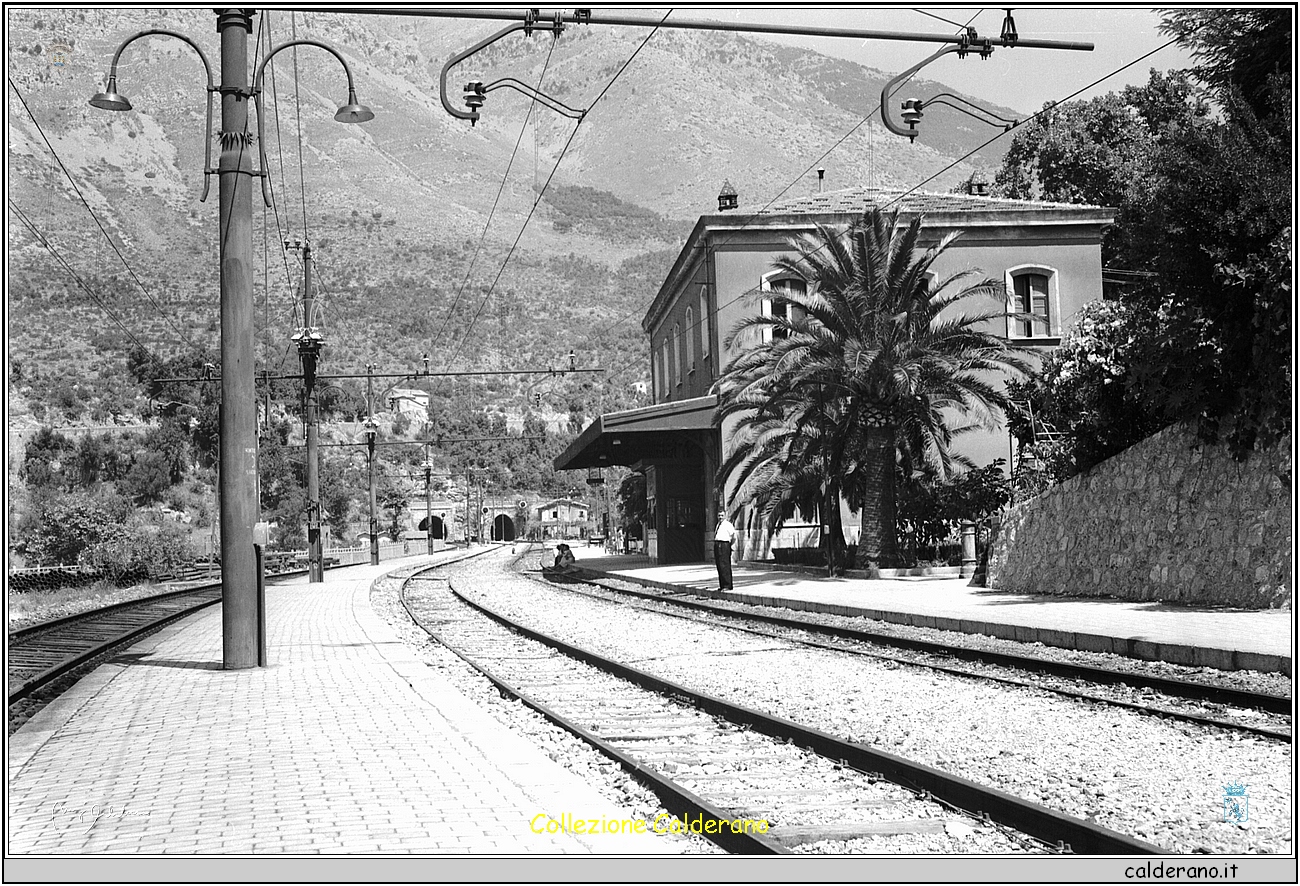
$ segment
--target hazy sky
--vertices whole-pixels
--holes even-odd
[[[918,76],[942,82],[965,93],[1024,112],[1038,111],[1046,101],[1059,100],[1169,41],[1157,31],[1159,16],[1154,9],[1131,7],[1013,7],[1013,16],[1021,38],[1090,42],[1096,45],[1092,52],[998,47],[989,59],[947,55],[927,67]],[[902,8],[850,7],[677,7],[674,17],[894,31],[952,34],[958,28],[923,13],[930,13],[963,25],[970,20],[981,36],[998,37],[1006,8],[931,6]],[[810,48],[888,72],[902,71],[941,48],[938,44],[835,38],[765,36],[761,37]],[[1162,71],[1191,67],[1191,58],[1180,47],[1169,46],[1083,94],[1083,98],[1117,90],[1130,83],[1146,83],[1151,67]]]

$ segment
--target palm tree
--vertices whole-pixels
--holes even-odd
[[[1027,373],[1030,364],[1003,339],[979,328],[1005,316],[1002,286],[969,270],[936,280],[929,269],[958,236],[951,233],[933,247],[920,252],[921,217],[901,227],[897,213],[871,209],[844,233],[822,225],[789,243],[800,254],[779,257],[772,267],[808,281],[809,292],[782,294],[792,308],[783,316],[745,318],[728,334],[727,346],[760,338],[762,329],[774,330],[770,344],[743,350],[718,379],[716,424],[735,418],[733,445],[718,472],[719,485],[735,484],[730,506],[749,503],[772,532],[795,514],[820,514],[828,572],[839,575],[846,560],[839,501],[863,512],[858,565],[891,566],[897,561],[893,476],[901,442],[910,465],[923,465],[942,479],[959,463],[950,450],[956,418],[991,428],[1007,402],[997,380],[1007,372]],[[988,304],[957,310],[981,299]]]

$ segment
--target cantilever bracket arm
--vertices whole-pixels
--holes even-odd
[[[446,112],[457,119],[468,120],[473,124],[481,117],[478,110],[463,111],[453,106],[448,97],[447,90],[447,77],[451,69],[466,59],[508,35],[521,30],[530,34],[534,30],[548,30],[558,37],[564,27],[561,17],[558,13],[554,22],[542,22],[530,17],[527,21],[513,23],[475,44],[469,48],[452,56],[441,69],[439,80],[439,90],[441,102]],[[573,116],[562,109],[567,107],[529,87],[533,96],[553,109],[567,116]],[[504,81],[514,78],[506,78],[492,83],[493,87],[509,84]],[[572,108],[566,111],[577,113]]]
[[[348,101],[350,106],[356,106],[356,93],[353,75],[347,62],[337,50],[325,43],[309,39],[299,39],[284,42],[270,51],[257,67],[253,80],[252,93],[256,109],[258,124],[258,136],[260,171],[256,174],[261,177],[264,202],[267,207],[273,206],[268,184],[267,159],[265,149],[263,111],[261,98],[265,68],[275,55],[288,48],[301,45],[315,46],[324,49],[333,55],[343,67],[348,87]],[[373,114],[360,119],[363,121],[372,118]]]
[[[206,55],[196,42],[184,34],[165,29],[149,29],[137,33],[128,38],[118,47],[111,61],[109,76],[109,91],[115,91],[118,65],[120,57],[129,44],[140,38],[153,35],[162,35],[174,37],[184,42],[196,51],[204,67],[207,82],[206,89],[207,98],[205,139],[204,184],[200,202],[205,202],[209,192],[210,176],[219,171],[212,166],[211,157],[212,123],[213,112],[212,99],[214,93],[218,91],[214,84],[211,65]],[[128,105],[122,109],[130,109]]]
[[[921,69],[946,54],[954,52],[965,52],[970,51],[968,47],[960,45],[953,45],[944,47],[914,66],[904,71],[894,78],[886,83],[882,90],[880,106],[882,119],[887,129],[893,133],[914,140],[917,134],[915,128],[904,128],[894,121],[891,115],[891,101],[893,94],[901,84]]]
[[[528,84],[511,77],[506,77],[492,82],[483,88],[483,92],[486,93],[504,87],[513,89],[545,105],[549,108],[566,117],[573,119],[582,119],[586,113],[586,109],[578,109],[572,108],[553,98],[540,92]]]
[[[962,112],[988,125],[1003,126],[1007,131],[1020,124],[1018,119],[1006,118],[954,94],[945,92],[937,94],[928,99],[924,100],[923,105],[942,104]]]

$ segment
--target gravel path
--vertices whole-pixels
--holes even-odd
[[[1048,693],[1004,686],[789,644],[579,597],[509,572],[502,557],[468,565],[456,583],[482,596],[491,605],[542,630],[696,688],[914,759],[1180,852],[1241,853],[1287,853],[1291,852],[1292,756],[1290,745],[1216,729],[1171,723],[1107,706],[1066,700]],[[1240,824],[1223,822],[1223,785],[1233,782],[1249,785],[1250,821]]]

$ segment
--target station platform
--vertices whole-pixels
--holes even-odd
[[[639,555],[610,555],[601,550],[574,546],[578,566],[649,586],[751,604],[870,618],[893,623],[991,636],[1071,649],[1112,653],[1135,658],[1226,670],[1245,669],[1292,674],[1294,612],[1287,610],[1240,610],[1097,598],[1017,594],[971,586],[966,578],[918,577],[883,579],[837,578],[744,563],[733,566],[734,590],[719,593],[716,568],[711,562],[660,566]]]
[[[370,605],[370,588],[383,573],[431,559],[413,556],[381,564],[330,570],[321,584],[294,583],[267,587],[268,667],[223,671],[220,607],[213,607],[160,631],[103,664],[15,732],[8,743],[8,857],[91,854],[315,854],[319,853],[680,854],[687,842],[650,833],[547,833],[546,816],[617,820],[636,817],[548,757],[534,743],[508,730],[417,658]]]

